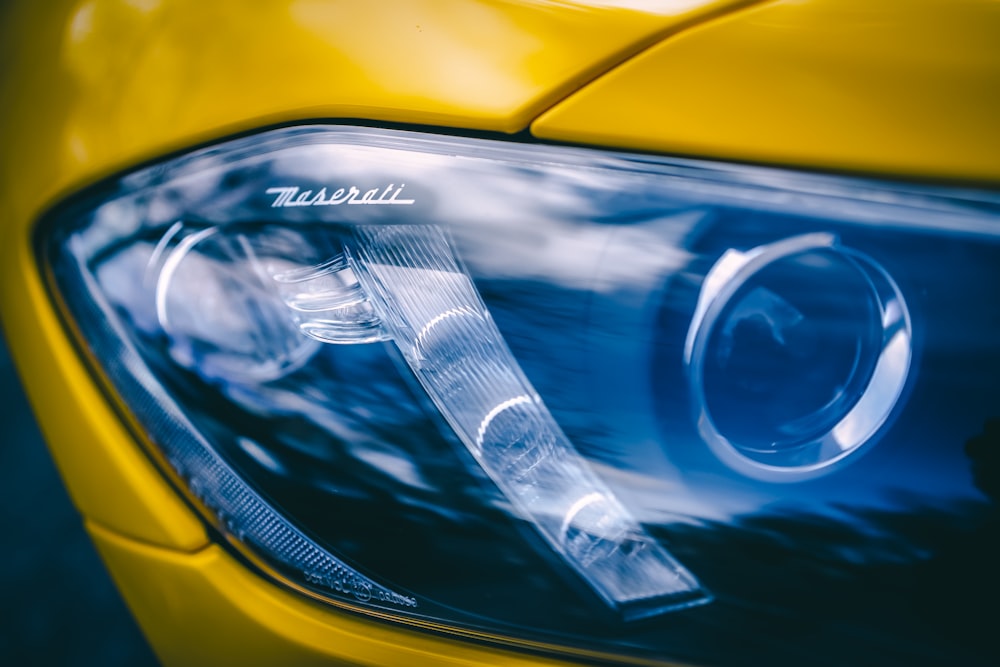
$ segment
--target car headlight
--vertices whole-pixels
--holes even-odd
[[[54,212],[38,236],[58,294],[106,380],[164,470],[238,551],[272,577],[331,603],[385,616],[640,654],[685,650],[669,630],[684,613],[708,618],[740,597],[715,583],[713,562],[747,560],[692,533],[794,506],[821,515],[840,505],[883,507],[894,489],[933,503],[976,495],[966,478],[944,471],[929,483],[928,468],[955,459],[954,444],[912,443],[920,424],[968,433],[995,409],[1000,265],[998,200],[979,192],[908,187],[752,168],[351,127],[308,126],[239,139],[132,173]],[[912,393],[918,407],[943,397],[966,401],[964,411],[930,416],[909,406]],[[972,354],[980,365],[955,374],[955,355]]]

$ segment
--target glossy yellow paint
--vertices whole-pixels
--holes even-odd
[[[668,39],[557,105],[533,124],[532,133],[543,138],[699,156],[907,177],[1000,183],[1000,2],[993,0],[784,0],[742,10]]]
[[[250,6],[239,0],[51,0],[17,3],[4,21],[6,61],[14,63],[3,98],[17,103],[3,105],[0,134],[4,148],[18,156],[14,207],[18,215],[28,214],[53,195],[130,165],[225,135],[271,124],[311,118],[353,118],[510,132],[524,130],[535,115],[583,83],[674,30],[746,0],[639,0],[614,3],[535,0],[382,0],[375,2],[324,0],[275,0]]]
[[[486,664],[520,667],[567,664],[560,661],[394,627],[352,615],[336,613],[276,587],[254,575],[217,546],[211,546],[191,555],[130,541],[90,521],[86,528],[162,663],[189,667],[237,664],[247,666],[346,664],[362,666],[404,665],[408,667],[433,666],[469,667]]]
[[[389,0],[376,3],[327,0],[278,0],[253,6],[233,0],[50,0],[0,4],[0,147],[0,310],[9,343],[51,448],[77,506],[85,515],[143,541],[190,550],[206,543],[204,531],[130,438],[95,386],[67,338],[43,286],[30,241],[31,229],[42,210],[64,195],[112,173],[191,145],[270,124],[313,118],[356,118],[503,131],[524,130],[532,117],[573,88],[669,32],[741,0],[668,0],[634,3],[652,9],[587,7],[585,3],[534,1]]]

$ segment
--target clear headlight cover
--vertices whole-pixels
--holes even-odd
[[[611,653],[738,663],[761,659],[746,643],[769,645],[768,663],[802,662],[820,640],[832,660],[874,650],[880,658],[977,657],[984,649],[960,632],[941,632],[964,604],[962,575],[994,587],[998,578],[975,545],[996,535],[996,435],[981,426],[1000,411],[1000,201],[989,193],[891,185],[754,168],[350,127],[309,126],[239,139],[130,174],[56,211],[40,229],[39,240],[61,301],[108,383],[140,424],[151,454],[209,520],[264,573],[311,595],[363,612]],[[915,607],[909,598],[941,595],[954,599]]]

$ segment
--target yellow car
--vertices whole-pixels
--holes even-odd
[[[90,536],[160,661],[168,665],[997,664],[991,609],[1000,594],[1000,426],[1000,3],[993,0],[454,0],[211,2],[187,0],[25,0],[0,9],[3,105],[0,126],[0,313],[10,349],[54,458]]]

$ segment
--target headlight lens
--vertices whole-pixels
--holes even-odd
[[[835,237],[821,233],[785,239],[746,252],[728,250],[707,275],[686,341],[685,360],[703,437],[721,458],[743,472],[775,480],[817,474],[869,443],[890,416],[905,386],[912,360],[912,325],[904,297],[888,273],[871,258],[839,245]]]
[[[899,493],[968,517],[981,497],[962,472],[963,454],[918,434],[922,428],[960,442],[996,410],[1000,287],[999,201],[984,193],[907,188],[775,171],[356,128],[318,126],[280,130],[230,142],[132,174],[53,215],[40,237],[68,311],[115,392],[144,428],[151,452],[238,548],[274,577],[332,602],[409,618],[628,653],[740,661],[709,636],[741,632],[739,621],[710,630],[723,617],[765,607],[770,585],[750,556],[709,537],[766,516],[823,516],[849,504],[861,513],[836,524],[865,533],[872,508],[914,513]],[[897,536],[902,561],[921,560],[919,540]],[[946,396],[962,405],[932,416],[920,410]],[[790,553],[809,552],[798,540],[810,527],[787,528]],[[852,562],[861,569],[885,562],[884,553],[866,552]],[[807,585],[827,585],[829,571],[804,573]],[[781,613],[817,613],[800,599]],[[760,581],[763,593],[746,591],[748,577]],[[724,572],[744,573],[735,588]]]

